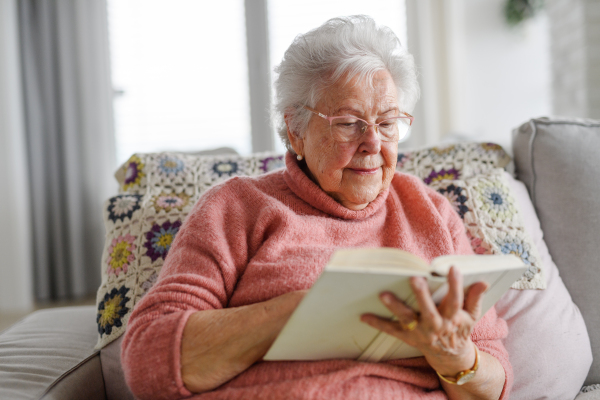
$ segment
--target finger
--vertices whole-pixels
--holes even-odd
[[[468,290],[465,300],[465,305],[464,309],[471,317],[475,321],[479,318],[482,310],[482,305],[484,294],[487,290],[489,286],[486,282],[478,282],[471,285]]]
[[[363,314],[360,319],[363,322],[378,330],[382,331],[390,335],[402,338],[402,335],[405,333],[397,322],[382,318],[373,314]]]
[[[385,292],[380,295],[380,299],[389,310],[397,317],[399,322],[402,326],[406,326],[416,320],[417,316],[413,309],[406,305],[396,297],[393,293],[389,292]]]
[[[456,267],[452,266],[447,276],[449,288],[447,294],[440,305],[440,312],[443,317],[447,319],[451,319],[455,316],[457,312],[463,308],[464,295],[463,286],[463,278],[461,273]]]
[[[433,328],[433,330],[439,330],[442,324],[442,319],[433,300],[426,280],[421,277],[412,277],[410,280],[411,287],[414,293],[420,312],[420,321],[424,326]]]

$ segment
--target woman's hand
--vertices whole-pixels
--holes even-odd
[[[479,282],[471,285],[465,296],[463,288],[462,277],[457,268],[451,267],[448,276],[449,291],[438,306],[432,299],[425,277],[412,277],[410,283],[420,310],[418,314],[389,292],[382,293],[380,298],[389,310],[397,317],[399,321],[393,321],[370,314],[363,315],[360,319],[375,328],[398,338],[421,351],[433,369],[443,376],[454,377],[460,372],[472,368],[476,357],[475,349],[470,337],[473,328],[481,313],[481,305],[484,293],[488,286],[485,282]],[[464,386],[456,386],[441,381],[449,396],[454,392],[461,392],[457,398],[469,398],[463,391],[471,392],[475,389],[476,395],[486,395],[482,398],[498,398],[503,386],[504,374],[502,367],[496,359],[488,354],[480,352],[480,366],[475,378]],[[489,385],[477,378],[485,378]]]
[[[187,389],[194,393],[202,392],[214,389],[238,375],[264,356],[284,325],[307,291],[295,291],[277,297],[267,301],[246,306],[231,308],[199,311],[191,315],[183,331],[181,350],[182,379]]]
[[[371,314],[364,315],[362,320],[375,328],[397,337],[408,344],[421,350],[432,367],[442,375],[447,375],[471,368],[475,359],[475,352],[470,336],[473,327],[481,312],[481,302],[487,286],[484,282],[479,282],[471,286],[465,298],[463,290],[462,278],[457,268],[452,267],[448,275],[448,281],[449,289],[447,294],[437,307],[433,301],[426,280],[421,277],[413,277],[410,282],[420,310],[419,314],[399,300],[392,293],[386,292],[381,294],[380,298],[389,310],[398,318],[397,322],[375,316]]]

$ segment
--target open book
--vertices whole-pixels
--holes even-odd
[[[420,351],[396,338],[379,331],[360,321],[360,316],[365,313],[372,313],[387,318],[394,316],[380,301],[379,294],[385,291],[390,291],[418,312],[418,306],[409,283],[410,276],[426,276],[433,299],[437,304],[444,298],[448,288],[446,276],[451,266],[456,266],[462,272],[465,289],[475,282],[484,281],[490,285],[483,298],[482,315],[494,304],[527,269],[522,260],[514,255],[454,255],[438,257],[429,265],[420,258],[402,250],[386,248],[364,249],[339,250],[333,255],[325,269],[296,309],[265,356],[263,360],[297,360],[352,359],[375,362],[420,356]]]

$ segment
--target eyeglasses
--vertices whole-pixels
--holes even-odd
[[[360,139],[370,126],[373,126],[381,141],[398,141],[402,138],[406,137],[414,119],[409,113],[401,112],[404,115],[388,118],[376,124],[370,124],[366,121],[353,116],[337,116],[331,117],[323,114],[311,108],[304,106],[305,109],[329,121],[330,127],[330,132],[334,140],[340,142],[352,142]]]

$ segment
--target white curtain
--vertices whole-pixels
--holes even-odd
[[[106,0],[19,0],[19,23],[26,133],[31,200],[31,211],[34,264],[34,292],[38,301],[77,298],[95,293],[100,281],[100,261],[104,238],[102,219],[102,201],[117,191],[112,175],[114,168],[114,143]]]

